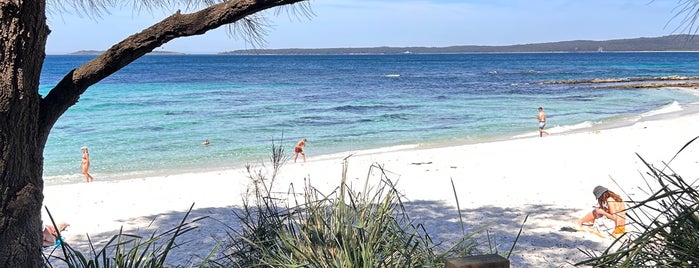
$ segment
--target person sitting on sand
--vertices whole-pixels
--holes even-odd
[[[601,221],[605,220],[614,222],[614,229],[611,236],[617,236],[625,233],[626,216],[624,203],[619,195],[602,186],[597,186],[593,189],[593,193],[598,203],[598,206],[593,207],[593,210],[587,214],[578,221],[579,226],[588,225],[594,225],[596,221]]]
[[[299,154],[301,154],[303,158],[303,161],[306,162],[306,157],[304,151],[303,153],[303,149],[305,146],[307,141],[306,138],[302,138],[297,144],[294,149],[295,153],[294,162],[295,164],[297,160]]]
[[[49,224],[43,225],[43,229],[42,234],[43,237],[42,246],[46,247],[56,245],[58,244],[57,241],[61,241],[56,239],[59,238],[59,232],[61,232],[65,230],[68,226],[71,226],[67,223],[63,222],[60,222],[55,225],[58,229],[58,230],[51,224]]]

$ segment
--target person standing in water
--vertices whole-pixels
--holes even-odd
[[[538,111],[537,119],[539,123],[539,129],[540,137],[543,137],[544,134],[549,135],[549,133],[544,130],[544,128],[546,125],[546,115],[541,106],[540,108],[539,106]]]
[[[304,162],[306,162],[306,157],[304,151],[303,153],[303,149],[305,146],[307,141],[306,138],[302,138],[297,144],[294,149],[295,153],[294,162],[295,164],[297,160],[299,154],[301,154]]]
[[[82,172],[85,176],[85,181],[89,183],[93,181],[93,178],[89,173],[90,162],[88,148],[84,146],[81,148],[83,153],[81,163]]]

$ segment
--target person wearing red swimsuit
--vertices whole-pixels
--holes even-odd
[[[306,157],[304,151],[303,153],[303,149],[305,146],[307,141],[306,138],[303,138],[297,143],[294,149],[295,155],[294,159],[294,163],[296,163],[297,159],[299,154],[301,154],[304,162],[306,162]]]

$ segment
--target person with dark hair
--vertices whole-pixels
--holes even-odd
[[[546,125],[546,115],[541,106],[540,108],[539,106],[538,111],[537,119],[539,123],[539,131],[540,137],[543,137],[544,134],[548,135],[550,134],[546,131],[544,129]]]
[[[614,222],[614,229],[611,236],[617,236],[625,233],[626,218],[625,207],[624,203],[619,195],[602,186],[597,186],[593,189],[593,193],[597,201],[597,206],[593,207],[593,210],[580,219],[577,223],[581,226],[586,225],[594,225],[597,220],[607,219]]]

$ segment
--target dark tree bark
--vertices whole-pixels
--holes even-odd
[[[46,22],[44,1],[28,0],[17,0],[13,1],[0,1],[0,8],[2,12],[0,19],[0,54],[2,67],[0,69],[0,246],[0,267],[42,267],[41,248],[41,214],[43,182],[42,177],[44,139],[39,138],[40,126],[39,122],[40,98],[38,91],[39,80],[42,66],[45,56],[45,44],[49,32]]]
[[[49,29],[46,23],[45,10],[46,0],[0,0],[0,58],[2,66],[0,75],[0,267],[42,267],[41,232],[41,210],[43,199],[43,152],[50,130],[61,115],[70,107],[78,102],[80,96],[91,86],[156,48],[176,38],[203,34],[209,30],[232,23],[257,12],[274,7],[302,2],[306,0],[234,0],[216,4],[191,14],[176,13],[143,31],[128,37],[85,65],[72,70],[42,99],[38,92],[40,75],[45,56],[45,47]]]

